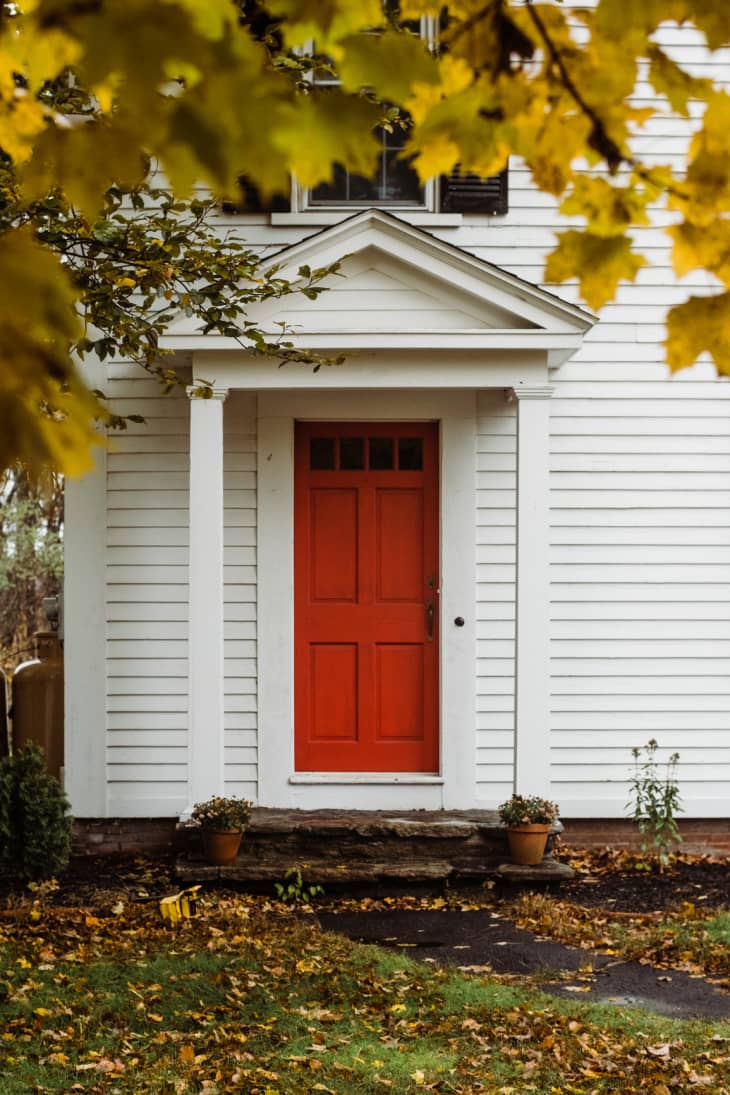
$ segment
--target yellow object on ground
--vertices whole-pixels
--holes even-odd
[[[173,924],[184,918],[194,918],[198,916],[198,896],[201,886],[197,885],[181,890],[178,894],[160,899],[160,910],[162,918],[169,921]]]

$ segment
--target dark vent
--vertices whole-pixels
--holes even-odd
[[[237,179],[241,198],[237,201],[223,201],[222,206],[223,211],[227,213],[251,213],[274,212],[287,212],[291,209],[289,197],[276,193],[272,198],[265,202],[258,188],[247,180],[244,175]]]
[[[440,211],[480,214],[503,215],[508,212],[508,172],[507,168],[493,177],[483,178],[474,174],[462,174],[458,166],[447,176],[442,176],[440,180]]]

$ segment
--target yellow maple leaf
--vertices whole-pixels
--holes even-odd
[[[667,315],[667,338],[666,343],[667,361],[671,370],[677,370],[692,364],[702,352],[708,352],[712,357],[720,374],[730,376],[730,291],[707,297],[692,296],[689,300],[672,308]]]
[[[435,57],[429,53],[423,40],[415,35],[388,33],[380,35],[354,35],[342,40],[343,53],[337,67],[343,88],[357,92],[363,88],[372,88],[381,99],[397,102],[401,102],[409,96],[414,85],[422,86],[439,83],[439,73]]]
[[[558,234],[559,241],[558,246],[548,257],[545,272],[545,281],[558,283],[574,278],[578,278],[581,295],[591,308],[598,309],[614,297],[619,280],[634,280],[638,271],[646,262],[644,257],[633,252],[631,240],[625,235],[604,238],[588,232],[570,230]]]
[[[645,189],[635,181],[624,187],[613,185],[601,177],[580,176],[575,179],[572,191],[561,205],[561,211],[570,216],[579,215],[586,217],[591,234],[608,237],[621,235],[630,224],[650,224],[646,209],[650,197]]]
[[[379,146],[372,134],[372,129],[380,119],[381,112],[377,105],[333,91],[320,97],[312,97],[290,112],[277,130],[274,139],[283,155],[287,156],[299,181],[306,186],[313,186],[329,178],[331,166],[334,162],[340,162],[354,172],[368,176],[372,173]]]
[[[379,0],[359,0],[358,4],[349,0],[269,0],[268,9],[274,14],[284,17],[282,27],[286,43],[291,46],[302,45],[312,40],[316,41],[318,49],[334,55],[339,40],[347,35],[383,24],[383,10]]]
[[[422,122],[434,105],[467,89],[473,81],[473,73],[468,64],[461,58],[446,55],[438,60],[439,84],[414,80],[412,93],[406,101],[408,112],[416,123]]]
[[[429,140],[426,146],[413,157],[413,165],[422,180],[436,177],[442,174],[448,173],[459,159],[459,147],[448,134],[440,134]]]
[[[718,276],[726,285],[730,286],[730,222],[720,218],[716,218],[703,227],[688,222],[666,229],[674,241],[672,256],[673,265],[677,275],[682,276],[696,268],[706,268]]]

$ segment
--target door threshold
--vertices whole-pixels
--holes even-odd
[[[366,773],[301,772],[290,775],[288,780],[289,784],[304,784],[308,785],[319,784],[353,785],[374,784],[385,785],[402,784],[415,785],[443,785],[444,777],[436,774],[418,773],[388,773],[378,772]]]

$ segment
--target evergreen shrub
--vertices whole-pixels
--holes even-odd
[[[57,779],[46,769],[42,750],[36,743],[30,743],[12,755],[0,759],[0,866],[12,877],[27,880],[38,880],[51,877],[63,870],[68,864],[71,846],[72,819],[68,800]]]

